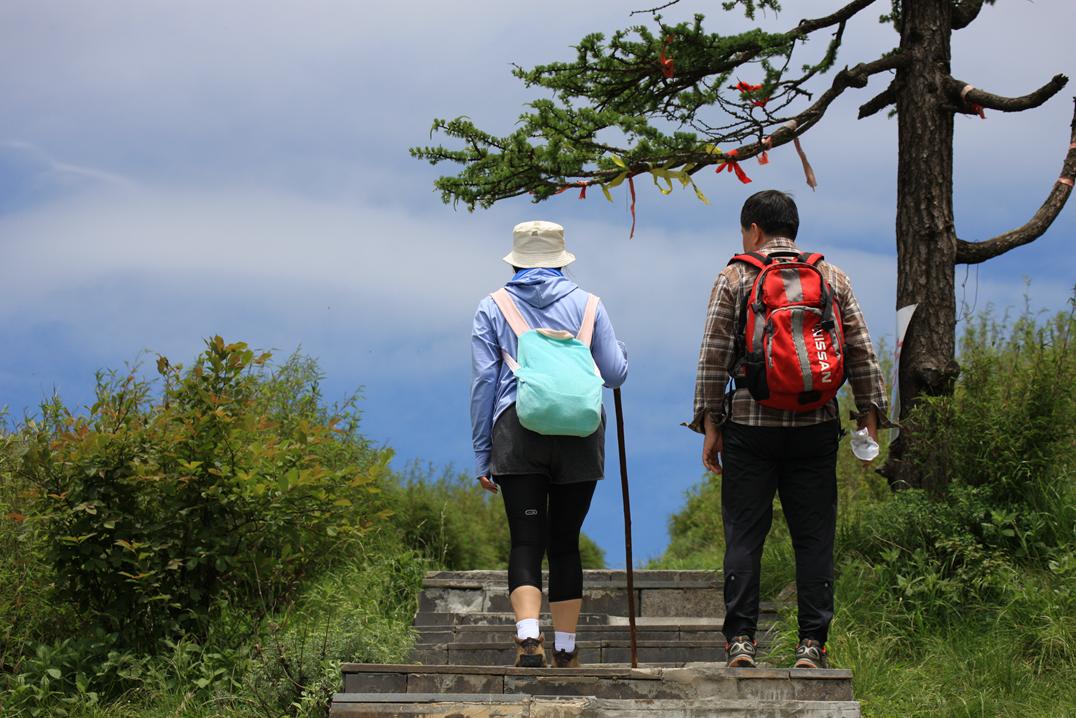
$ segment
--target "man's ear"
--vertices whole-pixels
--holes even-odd
[[[747,237],[749,245],[749,251],[753,251],[757,250],[761,242],[762,236],[762,230],[756,223],[752,223],[747,230]]]

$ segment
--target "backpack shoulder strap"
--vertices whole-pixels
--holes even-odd
[[[798,261],[813,266],[817,266],[818,263],[824,259],[824,255],[817,253],[808,253],[804,252],[797,257]]]
[[[589,348],[591,344],[596,318],[598,304],[600,300],[598,296],[590,294],[587,301],[584,312],[579,332],[576,337],[580,342]]]
[[[508,324],[516,335],[518,337],[530,330],[530,326],[523,317],[507,289],[501,288],[490,295],[493,300],[500,310]]]
[[[762,270],[772,262],[767,256],[754,252],[749,253],[734,255],[727,264],[731,265],[737,262],[741,262],[757,268],[757,269]]]

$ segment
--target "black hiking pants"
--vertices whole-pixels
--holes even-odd
[[[724,561],[725,634],[728,639],[744,634],[754,637],[758,623],[760,567],[764,543],[771,525],[775,492],[779,497],[788,524],[795,555],[799,637],[815,639],[825,644],[833,614],[833,556],[837,506],[836,465],[840,426],[838,420],[804,427],[758,427],[726,422],[723,431],[722,513],[726,546]]]

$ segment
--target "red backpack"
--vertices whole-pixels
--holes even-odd
[[[735,379],[737,388],[746,387],[754,399],[764,406],[787,411],[804,412],[820,408],[833,400],[844,381],[844,339],[839,307],[832,289],[817,266],[824,257],[820,254],[778,252],[767,256],[757,253],[740,254],[733,257],[729,262],[743,262],[760,270],[741,310],[736,333],[737,359],[729,371]]]

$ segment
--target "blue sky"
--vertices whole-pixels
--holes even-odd
[[[320,359],[331,399],[363,387],[365,432],[396,450],[398,468],[416,460],[467,470],[471,463],[467,410],[469,327],[477,301],[508,277],[501,258],[517,221],[546,218],[565,224],[576,281],[603,298],[631,357],[631,375],[624,389],[637,558],[658,555],[667,542],[666,522],[701,476],[700,439],[678,425],[690,415],[695,361],[710,284],[738,243],[738,207],[750,192],[770,186],[793,191],[801,207],[801,245],[825,253],[850,273],[876,339],[893,335],[895,290],[894,216],[897,127],[883,114],[858,123],[855,110],[888,80],[876,77],[867,90],[846,92],[803,143],[819,177],[819,190],[810,192],[791,148],[775,150],[767,167],[747,163],[754,182],[744,187],[728,175],[703,177],[709,207],[683,191],[666,198],[646,183],[639,183],[638,228],[632,241],[624,192],[610,205],[597,192],[583,203],[569,193],[537,206],[521,198],[472,214],[442,205],[431,184],[441,171],[408,158],[408,146],[426,143],[432,118],[468,114],[483,128],[507,133],[527,100],[538,96],[510,76],[511,66],[571,57],[570,45],[587,33],[629,25],[628,12],[647,3],[552,0],[543,3],[469,2],[216,2],[7,0],[0,13],[0,322],[0,403],[18,416],[56,388],[71,406],[90,401],[95,369],[122,366],[146,349],[186,362],[214,333],[286,354],[298,347]],[[980,240],[1024,223],[1039,206],[1059,172],[1072,114],[1070,87],[1042,108],[1018,115],[957,118],[955,204],[959,236]],[[1023,95],[1057,73],[1076,74],[1069,36],[1076,12],[1070,0],[1004,0],[954,38],[953,75],[998,94]],[[1075,210],[1068,206],[1043,239],[971,271],[966,294],[979,305],[1021,306],[1027,277],[1033,306],[1060,310],[1073,292]],[[614,444],[586,529],[607,550],[611,564],[622,562],[622,530]],[[897,42],[892,30],[875,22],[883,4],[850,23],[840,64],[869,60]],[[686,0],[666,14],[671,19],[709,10],[712,29],[741,30],[747,22],[706,3]],[[777,29],[842,3],[787,1],[784,15],[764,22]]]

